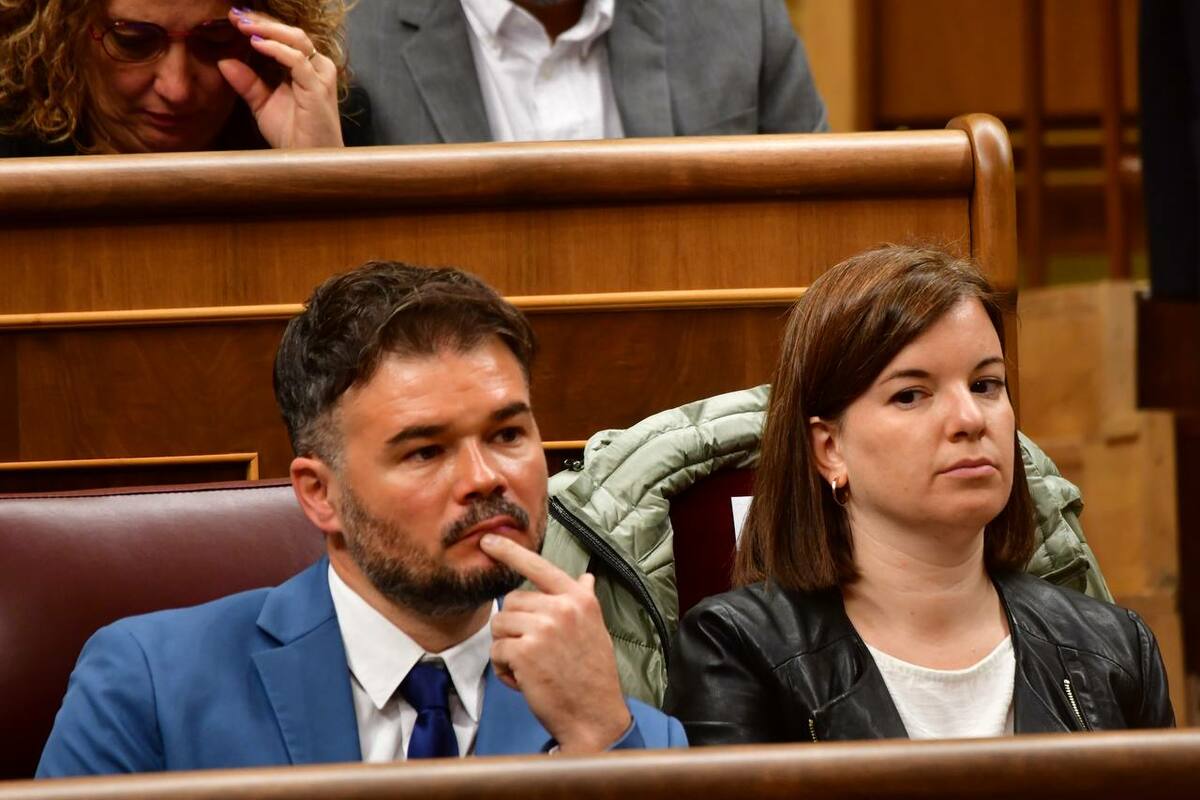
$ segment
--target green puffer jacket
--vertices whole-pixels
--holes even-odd
[[[678,622],[672,529],[669,517],[670,498],[715,470],[755,466],[770,387],[762,386],[695,402],[651,416],[627,430],[601,431],[587,442],[581,471],[564,471],[550,478],[550,515],[542,554],[575,577],[590,569],[596,576],[596,592],[616,648],[619,675],[624,693],[660,707],[666,684],[666,650]],[[1037,509],[1039,543],[1027,571],[1109,602],[1113,601],[1077,520],[1083,504],[1078,489],[1062,477],[1051,460],[1023,434],[1019,437],[1029,487]]]

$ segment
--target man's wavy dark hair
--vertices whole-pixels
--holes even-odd
[[[528,381],[535,351],[534,334],[525,316],[477,277],[456,269],[429,269],[391,261],[371,261],[354,270],[328,279],[314,290],[302,313],[289,322],[277,352],[274,367],[274,391],[296,455],[313,455],[336,467],[340,453],[340,440],[332,418],[339,398],[352,386],[370,381],[384,356],[430,356],[447,347],[465,353],[495,335],[512,351]]]

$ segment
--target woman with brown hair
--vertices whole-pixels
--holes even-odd
[[[1035,546],[1034,516],[1018,448],[1014,414],[1007,387],[1002,315],[996,295],[975,267],[938,251],[889,246],[854,256],[817,279],[791,313],[770,401],[756,489],[735,565],[736,590],[704,601],[685,617],[675,641],[665,709],[684,723],[692,744],[860,739],[979,737],[1020,733],[1170,726],[1175,723],[1155,637],[1135,614],[1023,573]]]
[[[341,0],[250,0],[237,7],[225,0],[0,0],[0,155],[15,156],[343,146],[338,94],[346,96],[342,24],[347,5]],[[348,131],[364,130],[365,119],[348,120]]]

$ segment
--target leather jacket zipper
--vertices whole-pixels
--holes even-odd
[[[808,725],[811,738],[814,743],[818,743],[818,738],[815,729],[815,719],[810,717],[808,720]]]
[[[1071,682],[1069,678],[1063,678],[1063,684],[1067,698],[1078,722],[1081,730],[1086,731],[1089,729],[1083,718],[1076,700]]]
[[[550,514],[581,542],[585,549],[600,559],[630,591],[648,613],[659,637],[665,666],[669,661],[670,639],[666,623],[643,579],[618,551],[569,510],[557,497],[551,497],[549,504]]]

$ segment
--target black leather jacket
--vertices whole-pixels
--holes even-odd
[[[906,737],[906,730],[872,657],[846,615],[840,590],[796,594],[758,584],[707,599],[686,615],[674,643],[665,708],[684,723],[690,742],[698,745],[761,742],[788,742]],[[1014,728],[1016,733],[1080,731],[1175,726],[1165,673],[1155,638],[1137,614],[1021,573],[992,576],[1008,616],[1015,657]]]

